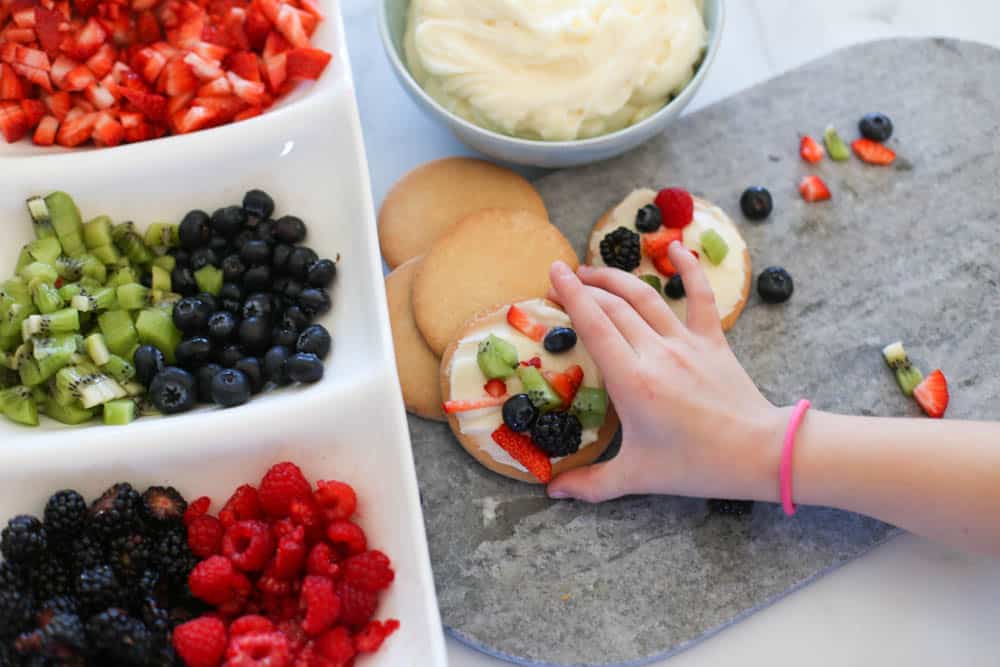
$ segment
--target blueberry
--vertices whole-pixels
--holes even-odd
[[[253,266],[269,264],[271,260],[271,249],[267,242],[257,239],[253,239],[245,242],[240,250],[240,258],[247,266]]]
[[[175,350],[175,356],[178,364],[182,367],[192,369],[210,360],[212,355],[212,343],[207,337],[201,336],[183,339],[177,346]]]
[[[332,344],[332,340],[330,335],[326,328],[321,325],[316,324],[307,327],[303,330],[298,339],[296,346],[296,352],[311,353],[323,360],[329,354]]]
[[[269,219],[260,220],[254,228],[254,237],[271,245],[273,245],[275,241],[274,234],[274,221]]]
[[[865,115],[859,122],[859,130],[864,137],[874,141],[881,142],[887,141],[892,136],[893,130],[893,125],[891,120],[886,115],[876,112]]]
[[[195,378],[188,372],[182,369],[174,367],[166,367],[155,376],[150,384],[149,395],[155,407],[164,414],[173,414],[187,411],[194,407],[196,400],[195,390],[196,386]]]
[[[252,354],[263,353],[270,346],[271,338],[271,326],[266,318],[256,317],[252,317],[243,320],[239,325],[238,334],[240,343],[245,350]]]
[[[237,318],[234,314],[224,310],[220,310],[212,314],[208,321],[207,328],[208,333],[211,338],[218,341],[226,341],[232,338],[237,330],[238,324]]]
[[[191,257],[190,252],[184,249],[177,249],[171,253],[175,260],[175,266],[189,267]]]
[[[636,214],[635,224],[639,232],[648,233],[656,231],[662,224],[662,216],[659,207],[654,204],[649,204],[639,209]]]
[[[332,261],[328,259],[321,259],[310,265],[307,270],[306,282],[311,286],[316,287],[329,287],[333,282],[336,276],[337,271],[336,264]]]
[[[273,200],[270,195],[263,191],[258,189],[252,189],[245,194],[242,204],[243,208],[248,214],[258,218],[268,218],[272,215],[275,205]]]
[[[281,295],[292,300],[297,300],[303,289],[303,285],[294,279],[288,278]]]
[[[233,368],[237,362],[245,356],[242,348],[236,344],[232,344],[224,347],[218,355],[218,363],[227,368]]]
[[[225,282],[220,289],[218,297],[223,302],[227,300],[234,300],[242,304],[244,292],[239,283],[235,282]]]
[[[204,331],[212,314],[211,306],[198,297],[184,297],[173,306],[172,318],[174,325],[184,334],[189,335]]]
[[[247,214],[245,210],[238,206],[230,206],[216,210],[212,215],[211,220],[212,230],[217,234],[224,237],[231,238],[241,231],[247,221]]]
[[[246,298],[243,304],[241,315],[244,320],[253,317],[260,317],[265,319],[270,322],[275,309],[274,300],[270,294],[265,292],[257,292]]]
[[[136,372],[136,379],[142,384],[147,387],[149,386],[156,374],[163,370],[165,363],[165,359],[163,353],[157,348],[151,345],[142,345],[135,349],[133,361]]]
[[[269,266],[265,265],[261,265],[252,267],[245,272],[243,278],[243,286],[250,292],[262,291],[268,289],[271,283],[271,270]]]
[[[204,247],[194,250],[191,254],[191,259],[190,266],[192,271],[196,271],[208,265],[217,265],[219,262],[216,252],[209,247]]]
[[[563,353],[573,348],[577,342],[577,334],[572,328],[566,327],[552,327],[545,336],[543,343],[545,350],[551,353]]]
[[[299,305],[303,311],[312,316],[318,316],[327,313],[331,307],[331,301],[328,293],[324,289],[311,287],[303,289],[297,300]]]
[[[225,257],[222,262],[221,266],[224,281],[229,282],[240,282],[247,268],[240,258],[239,254],[232,254]]]
[[[196,297],[205,303],[211,312],[214,312],[218,310],[218,301],[215,296],[207,292],[201,292],[196,295]]]
[[[289,348],[294,348],[297,344],[299,334],[297,329],[289,327],[285,325],[281,325],[272,331],[272,344]]]
[[[290,380],[295,382],[310,383],[317,382],[323,377],[324,369],[322,361],[316,355],[308,353],[296,353],[287,359],[284,366],[286,375]]]
[[[233,368],[244,373],[250,382],[251,393],[255,394],[260,392],[263,386],[263,376],[260,361],[254,357],[244,357],[235,364]]]
[[[282,326],[301,332],[309,325],[311,321],[307,314],[298,306],[291,306],[285,310],[283,317],[281,321]]]
[[[774,304],[783,302],[790,298],[794,290],[794,284],[791,275],[782,267],[773,266],[767,268],[759,275],[757,287],[759,295],[765,302]]]
[[[291,356],[291,352],[289,348],[283,345],[275,345],[267,351],[263,358],[262,370],[264,379],[279,385],[287,384],[288,380],[285,374],[284,365],[287,359]]]
[[[315,252],[309,248],[304,246],[300,246],[292,249],[286,265],[286,273],[300,281],[307,279],[308,267],[319,259]]]
[[[198,210],[192,210],[186,214],[179,224],[178,229],[178,236],[181,247],[191,250],[207,245],[211,237],[211,230],[209,226],[209,217],[204,211]]]
[[[504,423],[515,432],[524,432],[530,430],[538,416],[538,410],[532,402],[528,395],[523,393],[513,396],[504,403],[502,409],[502,415]]]
[[[201,366],[196,373],[197,380],[198,400],[205,403],[210,403],[214,402],[211,389],[212,382],[216,374],[223,370],[223,367],[215,363],[209,363]]]
[[[306,236],[306,227],[304,223],[300,218],[293,216],[284,216],[276,221],[274,227],[275,238],[281,242],[289,244],[296,244],[302,242]]]
[[[287,269],[288,262],[293,249],[292,247],[286,244],[279,244],[274,247],[271,260],[274,271],[278,273],[284,273]]]
[[[674,274],[667,282],[664,291],[667,296],[672,299],[680,299],[685,297],[685,289],[680,274]]]
[[[766,219],[773,210],[773,200],[769,191],[765,188],[761,186],[751,186],[746,189],[741,196],[740,201],[740,207],[745,217],[750,220],[758,221]]]
[[[171,273],[171,290],[185,296],[190,296],[198,292],[198,286],[193,273],[189,267],[175,266]]]
[[[231,251],[229,240],[224,237],[217,235],[213,235],[207,247],[211,249],[217,256],[222,257],[226,256]]]
[[[255,230],[247,228],[240,231],[233,239],[231,245],[238,253],[248,241],[256,240]]]
[[[249,401],[251,393],[250,383],[247,377],[243,372],[233,369],[223,369],[214,376],[211,383],[211,394],[214,402],[224,407],[231,407],[244,404]]]

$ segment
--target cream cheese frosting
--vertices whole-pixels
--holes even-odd
[[[411,0],[403,46],[408,67],[419,84],[444,107],[474,123],[499,132],[524,138],[561,141],[597,136],[622,129],[653,114],[690,81],[707,45],[707,34],[699,0]]]

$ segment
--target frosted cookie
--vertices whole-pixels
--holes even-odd
[[[498,305],[546,295],[550,287],[548,274],[552,262],[562,260],[574,268],[579,264],[575,252],[560,231],[534,212],[489,208],[466,217],[439,239],[423,259],[414,280],[412,296],[416,323],[431,349],[441,355],[466,321],[477,314]]]
[[[411,290],[413,279],[422,258],[417,257],[407,261],[395,269],[385,280],[386,293],[397,366],[404,403],[408,412],[424,418],[445,421],[438,381],[440,360],[427,345],[416,326],[412,307]]]
[[[667,248],[672,241],[679,240],[699,257],[703,269],[713,290],[723,329],[728,331],[740,316],[748,298],[752,278],[750,256],[745,242],[734,223],[721,209],[704,200],[692,197],[682,190],[674,189],[657,192],[650,189],[638,189],[629,194],[621,203],[602,217],[595,226],[589,241],[586,263],[595,266],[613,266],[630,271],[659,289],[665,295],[667,303],[683,322],[686,316],[686,304],[681,281],[667,255]]]
[[[562,472],[592,463],[605,452],[618,428],[618,419],[608,400],[601,372],[571,327],[570,317],[557,305],[541,298],[498,307],[467,322],[442,356],[440,371],[441,391],[450,426],[462,446],[485,467],[507,477],[533,483],[545,483]]]
[[[491,208],[506,208],[530,211],[547,220],[548,215],[543,201],[531,184],[514,172],[485,161],[470,158],[454,157],[437,160],[418,167],[403,177],[392,189],[384,200],[378,218],[379,239],[385,261],[392,268],[411,258],[426,254],[437,239],[460,219],[479,210]]]

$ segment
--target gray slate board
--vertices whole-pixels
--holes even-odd
[[[754,295],[729,338],[743,364],[771,400],[784,405],[806,395],[822,410],[882,416],[918,415],[920,410],[900,393],[879,354],[882,344],[901,338],[922,368],[943,367],[953,387],[949,418],[1000,418],[1000,259],[1000,50],[952,40],[897,40],[850,47],[681,120],[662,137],[618,160],[544,177],[537,183],[554,220],[582,254],[592,223],[634,187],[681,184],[723,206],[741,225],[757,271],[773,263],[785,266],[797,281],[794,298],[782,306],[767,306]],[[708,515],[703,500],[637,496],[597,506],[547,500],[539,489],[503,479],[482,468],[457,446],[447,427],[412,418],[410,423],[443,622],[457,637],[485,651],[526,665],[635,665],[679,651],[886,540],[896,529],[868,518],[828,509],[806,508],[789,521],[776,506],[758,504],[751,516],[740,519]],[[890,114],[897,129],[890,143],[900,156],[893,168],[868,167],[857,160],[808,166],[796,156],[800,131],[819,136],[833,122],[848,140],[855,138],[857,118],[871,109]],[[747,224],[738,212],[738,196],[754,182],[771,188],[776,211],[765,224]],[[807,205],[796,192],[800,176],[819,172],[833,191],[833,202]]]

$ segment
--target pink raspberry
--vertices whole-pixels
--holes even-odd
[[[253,633],[266,633],[275,631],[273,623],[265,617],[257,615],[245,615],[233,621],[229,627],[229,635],[234,638],[241,635]]]
[[[315,641],[315,650],[323,657],[332,662],[335,666],[340,667],[349,663],[356,653],[353,640],[347,629],[341,626],[326,632]]]
[[[305,529],[300,526],[296,531],[283,537],[279,540],[276,552],[270,568],[274,576],[283,579],[294,579],[301,571],[306,558]]]
[[[222,541],[222,553],[231,560],[234,566],[246,572],[254,572],[262,570],[274,553],[275,547],[268,524],[262,521],[250,520],[243,520],[227,528]]]
[[[339,581],[336,586],[336,593],[341,602],[340,617],[339,622],[353,628],[363,627],[374,615],[378,605],[378,597],[377,593],[360,589],[345,581]]]
[[[338,565],[339,555],[330,545],[324,542],[321,542],[312,547],[307,558],[306,567],[308,574],[328,577],[334,580],[338,575],[341,567]]]
[[[314,499],[323,512],[326,521],[349,519],[357,509],[357,497],[355,491],[350,485],[337,481],[321,481],[317,482],[317,489],[314,494]]]
[[[211,499],[206,496],[202,496],[190,503],[184,513],[183,520],[185,526],[189,526],[194,519],[198,517],[206,514],[211,504]]]
[[[178,655],[188,667],[217,667],[221,661],[226,648],[227,639],[225,626],[220,619],[204,616],[180,625],[174,629],[172,639],[174,647]]]
[[[259,496],[261,505],[267,514],[276,518],[283,518],[289,515],[290,505],[293,500],[305,500],[311,498],[312,489],[299,467],[289,462],[282,462],[271,467],[262,479],[259,490]]]
[[[237,573],[228,559],[222,556],[212,556],[197,564],[191,572],[188,578],[188,584],[192,594],[199,599],[211,605],[220,605],[230,600],[235,594],[234,585]]]
[[[343,564],[343,573],[344,580],[359,588],[374,592],[387,589],[394,579],[394,572],[391,568],[390,559],[381,551],[373,550],[349,557]]]
[[[239,521],[258,519],[264,517],[257,489],[251,485],[246,484],[238,487],[219,513],[219,521],[227,528]]]
[[[226,667],[288,667],[292,659],[287,638],[281,632],[257,632],[234,637],[229,643],[226,653]]]
[[[211,556],[220,554],[222,550],[222,540],[225,529],[219,520],[209,515],[196,516],[187,526],[188,542],[192,552],[200,558],[207,558]]]
[[[310,636],[315,636],[320,634],[332,625],[337,619],[340,613],[340,601],[335,593],[332,581],[325,577],[310,576],[304,578],[300,598],[300,609],[304,611],[305,615],[302,625],[303,630]]]
[[[372,653],[378,650],[386,638],[399,628],[400,624],[398,620],[390,619],[384,622],[374,620],[368,623],[354,638],[354,647],[358,653]]]
[[[367,543],[365,535],[361,528],[352,522],[345,520],[336,520],[327,525],[327,538],[331,544],[339,549],[344,556],[359,554],[367,550]]]

